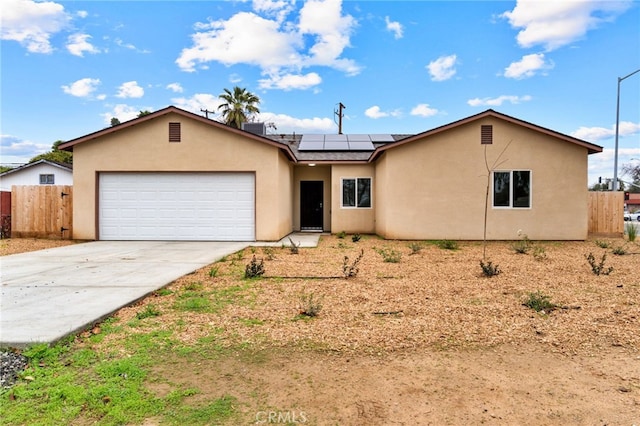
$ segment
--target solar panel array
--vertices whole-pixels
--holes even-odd
[[[373,151],[375,148],[373,142],[394,142],[394,138],[389,134],[307,134],[302,136],[298,149],[301,151]]]

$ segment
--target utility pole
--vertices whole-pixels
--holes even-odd
[[[614,161],[613,191],[617,191],[619,187],[618,184],[618,152],[619,126],[620,104],[620,83],[624,80],[639,72],[640,72],[640,68],[627,75],[623,77],[618,77],[617,86],[617,100],[616,117],[615,138]]]
[[[346,106],[339,102],[338,107],[338,111],[334,111],[334,114],[338,116],[338,134],[342,134],[342,119],[344,115],[343,113],[343,109],[346,109]]]
[[[205,113],[205,115],[207,119],[209,118],[208,115],[209,113],[213,113],[216,111],[210,111],[206,109],[200,109],[201,112]]]

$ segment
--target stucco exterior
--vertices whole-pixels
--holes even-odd
[[[97,209],[98,175],[102,172],[232,172],[255,172],[256,240],[277,240],[292,230],[291,203],[291,183],[292,167],[277,147],[262,143],[205,123],[174,114],[166,114],[127,128],[120,132],[114,131],[89,141],[74,146],[74,239],[98,239]],[[168,142],[168,122],[181,122],[182,142]]]
[[[426,132],[378,145],[374,151],[363,156],[362,151],[349,160],[349,153],[323,154],[321,162],[298,158],[294,138],[256,136],[172,107],[114,128],[103,130],[63,144],[61,149],[72,149],[74,153],[74,239],[98,239],[97,207],[98,177],[101,172],[249,172],[255,174],[255,239],[272,241],[279,240],[291,232],[305,229],[300,213],[309,201],[309,191],[301,195],[302,188],[315,187],[314,204],[321,207],[320,229],[325,232],[376,234],[389,239],[426,240],[430,239],[481,240],[485,234],[485,200],[487,204],[486,238],[493,240],[515,240],[523,234],[534,240],[581,240],[587,237],[588,204],[587,199],[587,156],[602,151],[598,146],[490,110]],[[527,194],[528,206],[493,207],[493,172],[525,173],[528,179]],[[358,207],[343,205],[343,181],[363,178],[370,186],[370,204]],[[169,142],[167,130],[170,123],[181,123],[181,142]],[[490,144],[481,144],[481,126],[490,126],[493,136]]]
[[[485,201],[489,183],[486,237],[493,240],[510,240],[519,238],[518,231],[533,239],[578,240],[587,238],[587,149],[561,141],[520,126],[494,118],[488,117],[386,151],[376,164],[377,187],[376,230],[379,235],[392,239],[454,239],[479,240],[483,238]],[[526,170],[531,171],[531,208],[496,208],[492,206],[492,190],[491,171]],[[493,125],[493,144],[480,145],[480,125]]]

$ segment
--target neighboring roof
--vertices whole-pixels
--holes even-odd
[[[53,161],[43,159],[30,163],[28,163],[12,169],[0,174],[0,177],[8,175],[17,172],[42,164],[47,164],[61,169],[67,171],[72,172],[72,164]]]
[[[63,143],[58,146],[59,150],[73,151],[73,146],[96,139],[112,133],[118,132],[134,126],[154,119],[161,116],[172,113],[180,115],[232,133],[235,133],[254,140],[274,146],[282,150],[294,163],[296,159],[288,145],[280,143],[266,137],[232,127],[225,124],[221,123],[173,106],[170,106],[165,108],[143,116],[127,121],[123,123],[100,130]]]
[[[371,157],[371,161],[373,160],[383,152],[388,149],[428,137],[487,117],[492,117],[500,119],[559,139],[574,144],[587,148],[589,154],[602,152],[602,147],[577,138],[554,131],[489,109],[488,110],[448,124],[405,138],[395,143],[387,144],[378,148]]]

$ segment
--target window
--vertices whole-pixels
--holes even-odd
[[[39,180],[41,185],[53,185],[55,182],[54,174],[40,174],[39,176]]]
[[[181,123],[177,122],[170,122],[169,125],[169,142],[181,142]]]
[[[493,174],[493,207],[504,208],[531,208],[531,171],[495,171]]]
[[[356,208],[371,208],[371,178],[348,178],[342,180],[342,207],[347,208],[351,207]]]

